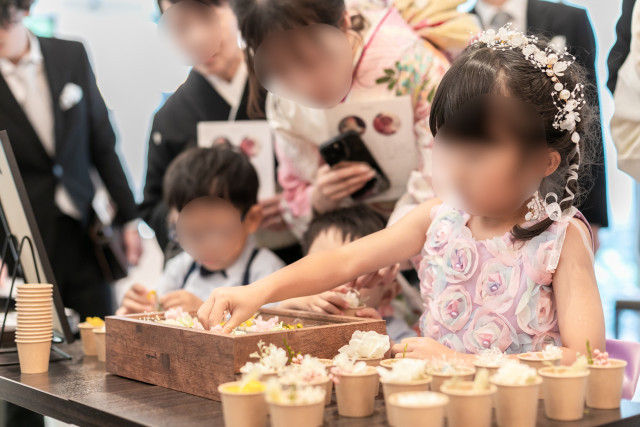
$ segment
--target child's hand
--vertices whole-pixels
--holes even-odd
[[[449,357],[457,354],[455,351],[428,337],[412,337],[403,339],[400,343],[395,344],[391,349],[396,358],[400,358],[405,357],[409,358],[424,359],[439,358],[443,356]]]
[[[281,208],[280,210],[280,205],[282,194],[279,194],[267,200],[260,201],[260,205],[262,210],[262,221],[260,225],[260,229],[269,229],[275,231],[281,231],[286,229],[287,225],[283,218]]]
[[[164,309],[168,309],[180,307],[187,312],[197,311],[202,306],[203,302],[202,300],[193,294],[185,290],[177,290],[163,295],[160,299],[161,304]]]
[[[279,304],[278,308],[299,310],[330,314],[341,315],[342,313],[341,309],[345,309],[348,308],[348,304],[340,294],[334,291],[328,291],[321,294],[305,297],[294,298],[286,300]]]
[[[209,330],[213,326],[220,324],[224,319],[226,314],[230,312],[231,316],[224,326],[222,332],[229,333],[242,322],[248,319],[258,311],[262,305],[266,302],[262,288],[249,285],[248,286],[216,288],[209,297],[198,310],[197,315],[205,330]]]
[[[378,311],[374,308],[370,307],[366,307],[364,308],[356,311],[356,315],[357,317],[373,319],[378,320],[382,320],[382,318]]]
[[[359,277],[350,283],[349,286],[358,289],[366,288],[367,289],[379,286],[386,286],[395,280],[400,268],[400,264],[394,264],[394,265],[386,267],[374,272]]]
[[[142,284],[134,284],[126,293],[123,299],[121,307],[116,311],[116,315],[122,315],[138,313],[150,312],[154,310],[154,304],[156,302],[151,300],[147,297],[148,291]]]

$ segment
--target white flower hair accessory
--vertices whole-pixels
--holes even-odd
[[[572,181],[577,183],[580,158],[580,136],[576,129],[577,124],[581,121],[580,111],[586,103],[583,84],[579,83],[572,89],[565,86],[560,79],[571,64],[575,63],[575,57],[567,52],[567,47],[551,44],[543,50],[537,46],[538,41],[537,37],[512,30],[510,23],[496,31],[491,29],[480,34],[472,44],[485,46],[497,50],[520,50],[524,57],[549,77],[554,84],[551,94],[552,102],[558,111],[553,122],[553,128],[571,133],[571,139],[575,146],[572,155],[577,156],[577,162],[571,164],[568,169],[565,189],[566,197],[560,201],[557,194],[553,192],[547,193],[543,199],[536,193],[528,206],[530,210],[526,217],[527,220],[537,220],[542,219],[545,213],[553,221],[570,220],[575,214],[577,210],[573,206],[563,212],[560,206],[564,202],[574,200],[575,196],[569,185]]]

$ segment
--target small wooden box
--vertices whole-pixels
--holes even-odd
[[[236,380],[235,375],[249,359],[249,355],[258,350],[257,344],[260,340],[283,348],[285,339],[294,351],[322,358],[333,358],[341,347],[347,343],[355,330],[372,331],[386,334],[385,321],[350,317],[332,316],[299,311],[263,309],[258,313],[265,318],[276,316],[286,323],[302,322],[304,327],[299,329],[242,335],[227,335],[163,324],[147,320],[148,315],[111,316],[106,318],[106,368],[109,373],[149,383],[216,400],[221,400],[217,388],[220,384]]]

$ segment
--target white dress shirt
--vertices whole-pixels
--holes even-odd
[[[242,60],[231,81],[226,81],[226,80],[214,75],[205,75],[205,77],[219,94],[231,107],[229,118],[229,120],[235,120],[242,98],[248,77],[248,73],[246,65]]]
[[[246,245],[238,259],[222,273],[214,273],[204,277],[199,270],[200,265],[185,279],[194,261],[193,257],[184,252],[176,256],[167,262],[164,272],[155,288],[156,292],[161,296],[176,290],[183,289],[195,295],[205,301],[215,288],[237,286],[242,285],[243,278],[253,251],[256,247],[253,237],[248,240]],[[250,283],[267,276],[285,266],[282,260],[269,250],[263,248],[258,251],[249,269],[249,279]]]
[[[47,153],[50,157],[55,158],[56,150],[54,112],[53,108],[56,108],[52,99],[44,65],[44,61],[38,39],[32,33],[28,31],[29,45],[29,52],[16,64],[5,58],[0,59],[0,71],[14,97],[23,110]],[[74,204],[69,194],[60,183],[56,188],[55,201],[60,210],[67,215],[77,219],[82,216]]]
[[[475,7],[475,10],[478,15],[485,30],[492,28],[491,24],[497,13],[504,12],[510,15],[513,29],[523,32],[527,32],[527,21],[526,17],[527,11],[527,0],[507,0],[501,7],[494,6],[482,0],[478,0]]]

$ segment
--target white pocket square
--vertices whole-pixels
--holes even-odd
[[[73,107],[81,101],[83,97],[83,92],[82,88],[78,85],[70,82],[65,85],[60,95],[59,101],[60,107],[63,111],[67,111]]]

